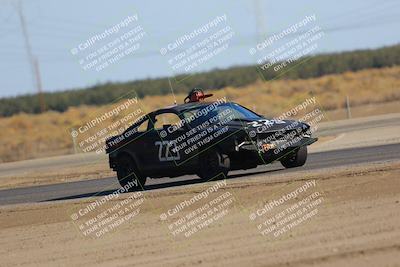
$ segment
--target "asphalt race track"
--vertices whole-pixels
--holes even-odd
[[[397,159],[400,151],[400,144],[394,144],[371,147],[355,148],[315,153],[310,153],[307,162],[305,166],[293,169],[284,169],[279,163],[266,166],[261,166],[257,168],[244,171],[236,171],[229,173],[229,179],[245,179],[248,177],[256,175],[263,175],[267,180],[270,176],[289,172],[310,171],[326,168],[381,161],[385,161]],[[108,194],[120,187],[115,176],[109,178],[83,181],[39,186],[2,190],[0,192],[0,205],[23,203],[29,203],[60,200],[75,199]],[[167,178],[157,179],[148,179],[145,188],[148,190],[167,190],[172,187],[187,185],[200,182],[196,176],[182,176],[182,177],[171,179]]]

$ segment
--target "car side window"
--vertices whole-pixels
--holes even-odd
[[[137,132],[146,132],[149,123],[149,119],[146,119],[142,121],[130,126],[130,127],[126,129],[124,133],[132,131]],[[141,124],[138,124],[139,123]]]
[[[148,128],[148,126],[149,120],[148,119],[144,120],[137,128],[137,131],[140,132],[146,132]]]
[[[155,116],[154,127],[154,129],[159,130],[160,130],[171,125],[178,124],[180,120],[180,119],[177,114],[173,113],[162,113]]]

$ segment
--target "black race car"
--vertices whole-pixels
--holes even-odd
[[[195,174],[205,181],[225,177],[230,170],[234,170],[254,168],[259,165],[279,161],[284,167],[289,168],[301,166],[305,164],[307,157],[307,146],[317,141],[317,138],[311,137],[310,126],[302,122],[291,120],[284,120],[268,119],[238,104],[221,99],[211,102],[205,102],[204,98],[209,97],[201,92],[196,91],[189,95],[184,104],[172,106],[157,110],[142,117],[120,135],[112,137],[106,140],[106,151],[109,155],[109,163],[111,168],[117,172],[117,176],[120,184],[130,190],[136,190],[143,189],[147,177],[155,178],[168,177],[175,177],[188,174]]]

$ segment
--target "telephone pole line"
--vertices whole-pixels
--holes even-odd
[[[260,0],[253,0],[253,3],[255,11],[256,26],[257,38],[256,42],[259,42],[266,38],[266,30],[264,13],[263,6]]]
[[[33,83],[37,90],[39,103],[40,108],[41,112],[44,112],[46,107],[45,106],[45,101],[42,92],[42,86],[41,82],[39,64],[37,58],[33,55],[30,42],[27,28],[25,18],[23,13],[22,4],[19,0],[17,5],[18,7],[18,13],[20,20],[21,25],[28,57],[29,62],[32,74],[31,74],[33,79]]]

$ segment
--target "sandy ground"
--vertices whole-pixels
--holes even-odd
[[[94,198],[46,203],[0,206],[1,243],[0,248],[1,266],[85,266],[89,265],[104,266],[288,266],[400,266],[400,161],[388,162],[320,170],[311,174],[302,171],[270,177],[266,174],[242,179],[234,179],[218,181],[150,192],[121,194],[118,198],[110,199],[83,216],[73,217],[78,212],[84,210],[89,204],[104,198],[100,196]],[[303,214],[285,222],[290,224],[307,214],[314,214],[276,237],[276,230],[262,236],[259,226],[263,223],[269,227],[274,224],[270,219],[275,218],[275,226],[293,215],[288,210],[302,203]],[[85,236],[83,232],[97,224],[110,229],[112,222],[105,223],[107,218],[124,209],[126,213],[118,218],[126,218],[122,223],[103,235],[96,236],[95,231]],[[168,211],[184,201],[189,201],[203,192],[210,192],[212,185],[215,191],[169,216]],[[196,224],[190,224],[199,231],[185,237],[184,232],[176,233],[178,229],[196,218],[203,218]],[[267,204],[292,192],[298,192],[296,198],[287,199],[282,203],[265,212]],[[101,219],[94,223],[88,219],[96,217]],[[200,212],[193,217],[188,216],[196,210]],[[204,221],[213,218],[206,227]],[[222,195],[228,197],[217,203]],[[255,221],[249,218],[256,213]],[[128,203],[132,209],[126,212]],[[209,213],[208,217],[202,217],[204,213]],[[306,202],[313,195],[318,196]],[[299,193],[299,188],[305,189]]]

